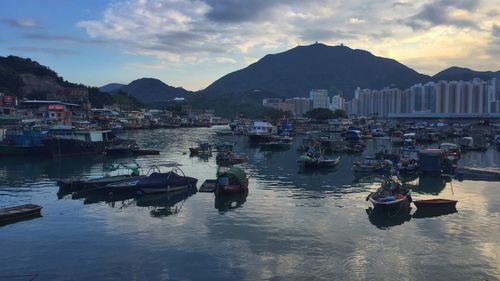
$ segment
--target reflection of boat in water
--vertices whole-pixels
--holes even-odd
[[[34,218],[41,217],[41,211],[42,207],[34,204],[26,204],[17,206],[5,208],[0,208],[0,226],[3,225],[13,223],[20,221]]]
[[[140,207],[151,207],[150,213],[152,217],[163,217],[172,215],[176,214],[180,212],[182,208],[183,202],[188,198],[196,193],[196,188],[193,188],[185,190],[163,194],[146,194],[137,198],[136,201],[136,205]]]
[[[368,215],[370,223],[371,223],[375,226],[380,229],[387,229],[394,226],[401,225],[406,222],[411,220],[412,216],[410,215],[411,207],[409,203],[405,203],[401,208],[394,210],[387,210],[369,207],[366,211]]]
[[[380,188],[376,192],[370,193],[367,198],[374,206],[374,208],[389,209],[397,209],[411,202],[411,191],[403,186],[401,182],[395,177],[393,177],[389,180],[386,180],[382,183]]]
[[[447,208],[430,208],[420,209],[420,208],[414,213],[412,217],[415,218],[426,218],[435,217],[452,214],[457,212],[457,210],[455,206]]]
[[[242,193],[236,194],[220,194],[215,196],[215,208],[219,210],[220,211],[226,211],[240,207],[246,202],[246,199],[248,195],[248,190],[247,190]]]

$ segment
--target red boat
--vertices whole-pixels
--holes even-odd
[[[456,200],[442,199],[429,199],[427,200],[415,200],[413,201],[416,206],[418,209],[431,208],[455,208],[456,204],[458,201]]]

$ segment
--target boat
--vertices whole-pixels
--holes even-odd
[[[216,159],[216,163],[219,165],[223,166],[227,166],[239,164],[243,163],[247,161],[248,161],[248,157],[244,155],[240,154],[237,154],[231,151],[220,151],[217,155]]]
[[[269,122],[261,121],[255,121],[251,129],[248,133],[248,137],[250,142],[258,143],[271,141],[273,136],[277,133],[276,127],[272,126]]]
[[[183,171],[179,168],[180,164],[171,162],[161,165],[155,165],[150,168],[148,172],[148,176],[126,180],[105,185],[106,189],[111,192],[125,192],[136,191],[139,193],[149,193],[168,192],[172,192],[195,187],[198,180],[195,178],[186,176]],[[161,172],[159,167],[166,167],[173,168],[168,172]]]
[[[441,174],[445,165],[445,155],[444,151],[440,149],[429,148],[419,151],[418,162],[419,168],[421,173],[426,174]]]
[[[400,131],[396,131],[392,133],[391,138],[391,144],[395,146],[402,145],[403,145],[404,141],[403,137],[403,133]]]
[[[500,168],[486,168],[464,167],[459,167],[456,171],[457,178],[461,181],[465,180],[486,181],[500,181]]]
[[[214,191],[216,195],[230,193],[240,193],[247,192],[249,183],[247,175],[243,170],[237,167],[232,167],[225,170],[220,171],[217,176],[217,181],[216,186]]]
[[[41,212],[42,206],[37,205],[33,204],[26,204],[17,206],[5,208],[0,208],[0,225],[3,225],[16,222],[33,218],[41,216]]]
[[[413,214],[413,218],[425,218],[441,216],[455,213],[457,212],[456,205],[458,201],[454,200],[442,199],[429,199],[427,200],[416,200],[413,202],[417,207],[417,211]]]
[[[411,202],[411,190],[405,188],[401,182],[396,177],[392,177],[388,180],[385,180],[377,191],[369,194],[367,198],[374,206],[374,208],[388,209],[392,209],[399,208],[408,203]]]
[[[260,144],[261,149],[266,150],[287,150],[291,148],[291,143],[287,141],[279,139],[280,140],[273,140],[268,142],[264,142]]]
[[[212,154],[212,145],[205,141],[200,141],[196,147],[191,147],[189,148],[190,154],[190,156],[211,156]]]
[[[461,156],[461,153],[460,148],[457,144],[451,143],[441,143],[438,148],[444,151],[446,157],[450,158],[451,160],[455,162],[459,160]]]
[[[42,142],[43,138],[45,138],[48,132],[48,131],[39,129],[27,128],[5,128],[0,130],[0,156],[19,156],[24,155],[29,156],[40,155],[44,155],[48,153]]]
[[[317,156],[301,155],[297,161],[299,164],[305,168],[331,168],[336,167],[339,163],[341,158],[340,156],[328,157],[324,155],[320,156]]]
[[[59,193],[66,194],[72,192],[76,192],[96,189],[101,188],[109,184],[120,182],[126,180],[137,179],[145,176],[140,174],[140,167],[137,163],[131,164],[125,164],[120,163],[113,165],[113,170],[117,170],[118,175],[107,175],[103,177],[88,179],[70,179],[58,181],[57,183],[59,187]]]
[[[445,208],[455,208],[458,201],[457,200],[441,199],[437,199],[417,200],[413,201],[413,202],[418,209],[422,209]]]
[[[114,139],[114,134],[109,130],[77,130],[70,126],[58,125],[50,129],[49,137],[43,139],[43,144],[52,156],[54,158],[88,155],[101,155],[103,154],[108,143]]]
[[[393,165],[392,161],[386,159],[384,160],[377,159],[373,157],[364,157],[366,158],[362,161],[355,161],[353,164],[353,171],[357,173],[383,173],[390,172],[393,167]]]

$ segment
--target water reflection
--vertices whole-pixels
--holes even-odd
[[[417,209],[417,211],[411,216],[414,218],[428,218],[442,216],[451,214],[456,213],[458,212],[456,208],[457,207],[452,207],[448,208],[436,208],[430,209],[432,208],[424,209]]]
[[[186,199],[197,193],[197,189],[190,189],[188,190],[168,193],[166,194],[147,194],[140,197],[136,199],[136,205],[140,207],[149,207],[150,209],[149,213],[153,217],[164,217],[173,215],[178,214],[181,210]]]
[[[409,202],[401,206],[400,208],[392,210],[388,209],[382,209],[369,207],[366,211],[369,219],[370,223],[380,229],[386,230],[392,227],[404,224],[406,222],[410,221],[412,217],[410,213],[412,209]]]
[[[424,194],[439,195],[447,185],[447,178],[437,175],[438,176],[428,175],[421,175],[412,181],[405,182],[405,186],[412,189],[412,192],[419,194]]]
[[[215,196],[214,203],[216,209],[222,212],[225,212],[229,210],[238,208],[242,206],[246,201],[246,199],[248,195],[248,190],[246,190],[246,191],[242,193],[232,194],[220,194]]]

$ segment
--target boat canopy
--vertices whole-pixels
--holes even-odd
[[[241,169],[237,167],[231,167],[231,168],[226,171],[225,171],[218,175],[218,178],[223,177],[227,177],[236,179],[240,184],[243,184],[247,182],[248,181],[246,173]]]

